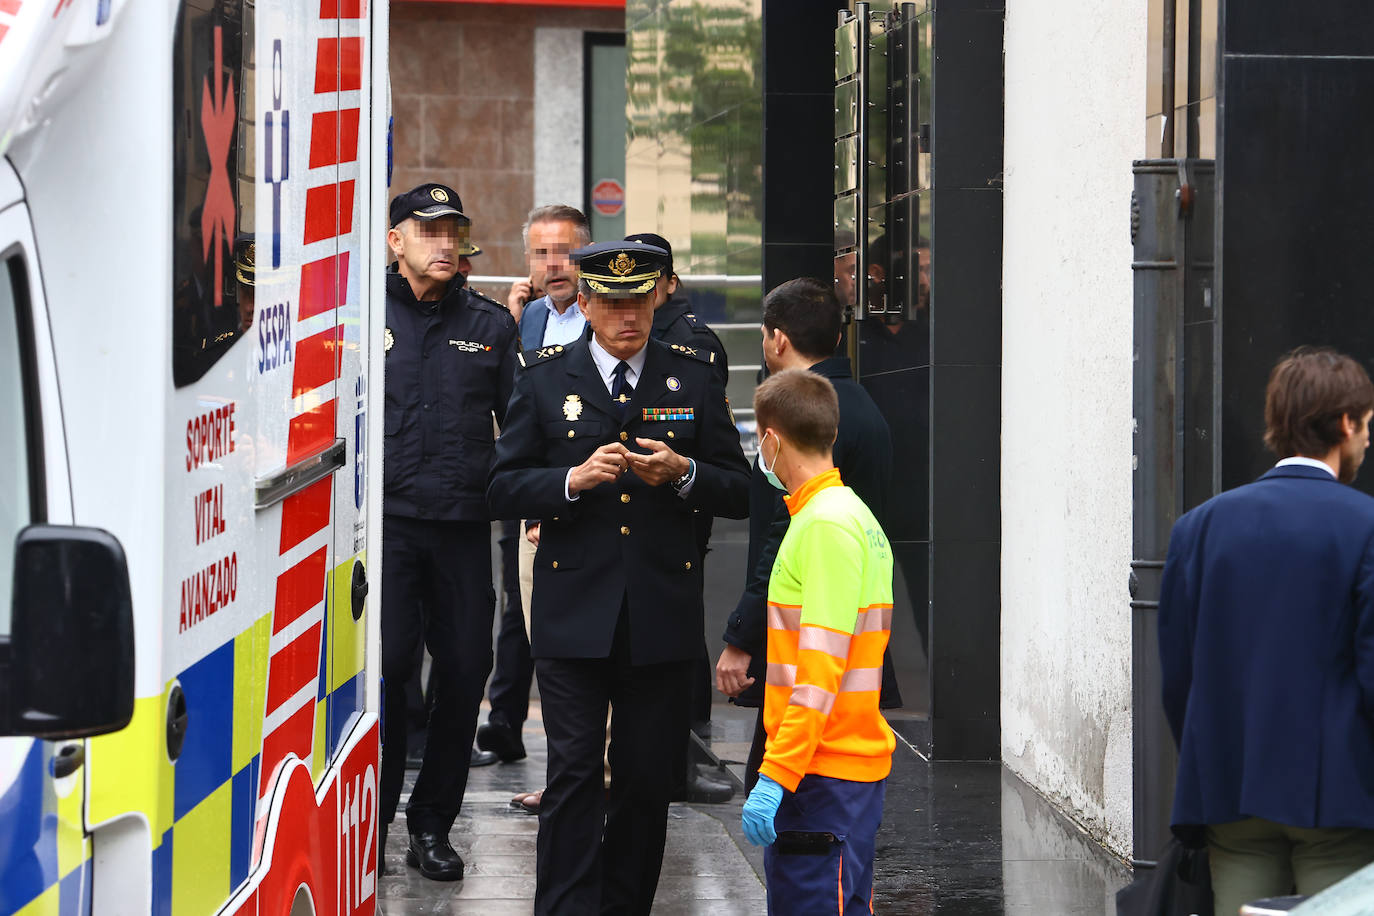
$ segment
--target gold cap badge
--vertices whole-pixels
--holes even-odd
[[[442,188],[431,188],[430,194],[433,199],[441,203],[447,203],[449,199],[448,193]]]
[[[628,256],[623,250],[617,257],[610,262],[609,267],[612,273],[619,277],[623,277],[629,274],[636,266],[636,261]]]

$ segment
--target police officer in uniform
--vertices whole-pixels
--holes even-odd
[[[468,289],[459,270],[459,251],[466,245],[471,226],[456,192],[440,184],[425,184],[392,199],[387,241],[398,262],[386,277],[382,659],[385,698],[381,790],[382,841],[395,814],[404,776],[407,736],[404,686],[413,674],[422,641],[433,659],[428,743],[406,812],[410,837],[406,861],[432,880],[461,880],[464,864],[447,839],[464,794],[478,709],[492,661],[491,636],[494,610],[490,550],[490,524],[483,493],[493,454],[493,415],[502,422],[513,384],[516,328],[506,308]]]
[[[696,316],[674,269],[671,246],[665,238],[655,233],[638,233],[626,236],[626,241],[636,241],[663,249],[667,254],[667,264],[655,287],[655,309],[651,336],[666,343],[683,345],[715,354],[713,365],[723,385],[728,384],[728,366],[724,346],[714,331]]]
[[[673,760],[685,729],[689,669],[699,652],[703,622],[701,562],[693,524],[693,511],[738,518],[746,514],[749,470],[710,353],[651,340],[653,290],[668,257],[662,249],[632,242],[592,245],[577,252],[581,275],[578,298],[591,332],[573,343],[526,351],[500,439],[487,497],[494,516],[542,518],[542,532],[535,560],[531,644],[540,686],[549,757],[538,839],[536,914],[650,913],[661,867]],[[609,793],[604,793],[602,756],[607,708],[612,708]]]

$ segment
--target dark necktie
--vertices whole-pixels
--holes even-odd
[[[635,390],[625,377],[630,366],[622,359],[616,366],[613,372],[611,392],[612,400],[622,421],[625,417],[628,409],[628,404]]]

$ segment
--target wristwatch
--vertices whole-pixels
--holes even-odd
[[[687,471],[682,475],[677,478],[670,481],[670,486],[677,490],[679,490],[687,484],[692,478],[695,468],[695,460],[688,458],[689,463]]]

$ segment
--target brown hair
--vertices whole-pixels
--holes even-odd
[[[1365,369],[1352,358],[1327,347],[1300,347],[1283,356],[1270,373],[1266,392],[1264,441],[1266,446],[1281,458],[1296,456],[1321,457],[1343,441],[1342,418],[1348,416],[1358,425],[1374,407],[1374,387]]]
[[[830,454],[837,432],[839,413],[837,396],[831,382],[824,377],[804,369],[790,369],[775,373],[757,387],[754,397],[755,418],[758,430],[771,427],[778,431],[800,450],[814,454]]]

